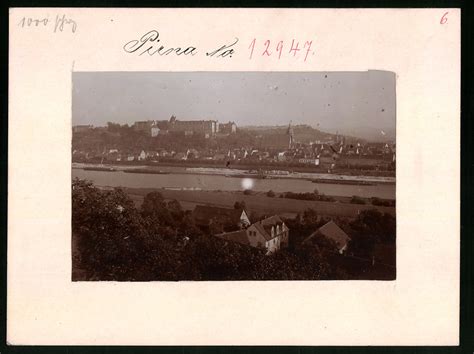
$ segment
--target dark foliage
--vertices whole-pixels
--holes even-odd
[[[357,218],[350,225],[353,231],[352,233],[351,250],[362,255],[372,255],[375,245],[382,243],[394,243],[396,235],[396,221],[394,217],[387,213],[382,213],[376,209],[371,209],[367,210],[361,211]]]
[[[352,196],[351,201],[350,199],[350,203],[355,204],[366,204],[366,201],[362,198],[358,196]]]
[[[317,247],[299,247],[294,244],[287,250],[283,250],[272,256],[266,256],[262,250],[232,242],[228,242],[202,232],[196,228],[190,215],[184,211],[176,200],[166,201],[159,192],[151,192],[146,196],[139,210],[121,189],[101,190],[86,181],[75,179],[72,184],[73,280],[101,280],[134,281],[165,280],[169,281],[184,280],[254,280],[331,279],[340,275],[342,271],[328,262]],[[290,239],[300,240],[322,222],[313,211],[309,210],[300,218],[287,221],[292,233]]]
[[[275,197],[276,195],[274,191],[272,190],[270,190],[265,194],[269,197]]]
[[[236,201],[234,204],[234,209],[245,209],[246,207],[245,201]]]
[[[372,205],[376,206],[380,206],[395,207],[395,200],[384,200],[376,197],[372,197],[371,200]]]
[[[282,197],[292,199],[304,200],[317,201],[334,201],[334,198],[323,194],[317,193],[313,193],[309,192],[303,193],[285,192],[282,196]]]

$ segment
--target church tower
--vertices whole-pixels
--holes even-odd
[[[293,133],[293,129],[290,121],[287,132],[287,135],[289,135],[289,145],[288,147],[290,150],[293,146],[294,140]]]

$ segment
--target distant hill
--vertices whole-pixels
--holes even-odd
[[[358,126],[360,127],[356,127],[348,129],[341,129],[339,132],[346,135],[356,136],[371,142],[395,142],[396,138],[396,132],[395,128],[381,128],[362,126]]]
[[[312,127],[308,125],[296,125],[292,126],[293,130],[294,139],[299,142],[304,143],[308,143],[313,141],[322,140],[327,140],[331,139],[336,140],[337,134],[328,133]],[[288,125],[283,125],[279,126],[248,126],[240,127],[239,129],[251,131],[260,135],[264,135],[285,134],[288,129]],[[348,142],[357,141],[362,142],[366,140],[353,136],[339,134],[339,136],[344,136],[347,143]]]

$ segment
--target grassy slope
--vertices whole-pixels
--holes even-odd
[[[306,201],[300,200],[268,197],[264,194],[252,195],[244,195],[243,193],[229,192],[205,191],[175,191],[159,189],[126,188],[125,190],[139,206],[145,195],[150,192],[156,190],[160,192],[167,199],[176,199],[182,203],[184,208],[192,209],[197,204],[206,204],[225,207],[232,207],[236,201],[245,201],[247,208],[250,212],[256,212],[262,214],[271,214],[286,215],[295,214],[309,208],[315,209],[319,215],[325,216],[356,217],[359,210],[376,208],[382,212],[386,212],[395,215],[395,208],[389,207],[377,207],[370,205],[363,205],[335,202]]]

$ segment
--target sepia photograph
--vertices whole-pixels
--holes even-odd
[[[166,281],[333,280],[396,280],[396,74],[390,71],[370,70],[339,72],[72,72],[72,281]]]

